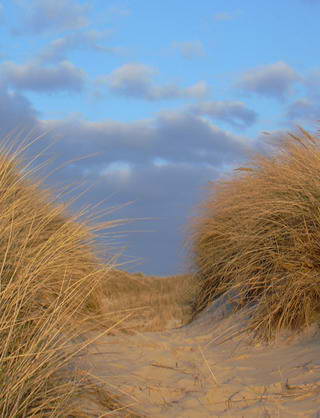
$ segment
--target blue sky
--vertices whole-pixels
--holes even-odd
[[[185,272],[187,254],[183,246],[184,228],[200,200],[205,198],[205,185],[244,164],[250,151],[269,152],[262,131],[269,131],[274,138],[295,128],[298,124],[315,132],[320,114],[320,64],[315,44],[320,34],[319,24],[320,0],[289,0],[264,2],[231,0],[191,2],[176,0],[148,1],[14,0],[0,3],[0,117],[1,135],[23,126],[38,133],[50,131],[30,152],[41,150],[58,136],[62,139],[46,155],[57,155],[52,168],[77,157],[98,152],[98,156],[71,164],[49,178],[47,184],[70,183],[82,179],[95,187],[74,205],[74,209],[108,199],[102,208],[133,202],[109,216],[116,218],[158,218],[139,220],[129,226],[115,239],[115,245],[123,248],[122,262],[132,262],[122,267],[130,271],[142,271],[148,274],[165,275]]]

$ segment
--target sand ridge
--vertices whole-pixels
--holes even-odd
[[[285,335],[277,344],[269,345],[257,344],[247,332],[243,332],[248,319],[246,314],[232,313],[225,297],[221,297],[198,316],[195,321],[183,327],[162,332],[148,332],[130,336],[105,336],[87,350],[86,355],[79,360],[78,365],[96,376],[116,393],[121,395],[123,403],[128,405],[143,416],[158,417],[175,417],[184,418],[221,416],[262,417],[315,417],[320,415],[320,365],[319,352],[320,334],[317,328],[313,328],[298,337]],[[124,416],[117,412],[109,413],[104,416]]]

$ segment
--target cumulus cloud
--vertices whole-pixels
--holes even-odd
[[[42,50],[36,59],[39,62],[45,63],[52,62],[57,62],[66,60],[69,52],[78,49],[82,50],[86,49],[99,52],[111,54],[122,54],[126,51],[122,48],[118,47],[105,46],[101,44],[101,41],[110,36],[110,32],[103,32],[95,30],[89,30],[91,31],[75,32],[54,40]]]
[[[33,62],[28,64],[20,65],[7,61],[0,66],[1,76],[5,79],[7,83],[16,88],[22,90],[27,90],[40,92],[73,91],[81,91],[83,87],[85,79],[85,72],[68,61],[63,61],[56,66],[51,68],[38,65],[39,64]]]
[[[172,47],[179,50],[182,56],[186,59],[190,60],[194,58],[201,57],[205,55],[205,51],[203,45],[201,41],[192,41],[188,42],[174,42],[172,43]]]
[[[294,83],[302,80],[298,73],[287,64],[281,61],[279,62],[250,70],[244,73],[236,85],[236,87],[246,92],[252,92],[264,96],[274,98],[281,101],[288,97],[292,92],[292,87]]]
[[[314,121],[320,119],[320,105],[308,98],[302,98],[295,101],[288,106],[286,113],[286,118],[291,120],[298,121]]]
[[[155,158],[178,163],[204,164],[209,163],[218,166],[231,160],[243,157],[251,146],[249,139],[224,131],[208,121],[187,112],[161,111],[156,118],[127,123],[114,121],[96,122],[88,122],[76,117],[71,120],[50,121],[42,122],[43,130],[54,130],[57,135],[62,135],[67,138],[63,144],[64,149],[63,153],[64,157],[74,154],[75,150],[87,154],[97,151],[103,153],[95,158],[95,165],[100,168],[115,161],[124,161],[134,165],[153,163]]]
[[[196,83],[189,87],[183,88],[178,89],[178,97],[184,97],[188,98],[188,97],[200,99],[208,96],[210,91],[210,89],[208,85],[205,81],[200,81]]]
[[[243,102],[235,101],[214,101],[210,102],[204,102],[189,106],[188,110],[196,115],[207,115],[214,120],[220,120],[228,123],[232,126],[238,128],[245,128],[252,125],[256,122],[258,116],[256,112],[252,110],[247,108]]]
[[[89,23],[88,17],[89,7],[88,3],[82,4],[74,0],[15,0],[15,2],[23,8],[24,17],[23,26],[26,30],[36,34],[49,31],[61,31],[81,28],[87,26]]]
[[[0,134],[1,136],[13,130],[22,128],[31,129],[37,125],[37,118],[39,114],[33,107],[29,101],[22,95],[16,92],[12,92],[4,82],[0,80],[0,125],[1,129]]]
[[[132,63],[129,64],[126,64],[115,70],[109,75],[100,77],[96,83],[102,85],[107,84],[111,92],[125,96],[152,101],[168,99],[185,98],[191,97],[200,98],[207,96],[209,92],[209,87],[203,80],[193,85],[186,88],[182,88],[173,84],[169,84],[162,86],[158,86],[152,81],[152,77],[159,72],[153,68],[142,64]]]
[[[306,89],[307,93],[307,95],[313,99],[319,100],[320,96],[320,69],[315,69],[317,70],[313,70],[304,78],[303,83]]]

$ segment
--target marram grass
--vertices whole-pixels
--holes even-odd
[[[116,226],[118,221],[99,223],[89,227],[89,220],[80,222],[76,216],[66,216],[64,204],[56,205],[50,191],[40,187],[41,182],[28,179],[32,172],[25,169],[29,166],[20,155],[27,147],[22,144],[14,153],[10,153],[9,143],[12,138],[3,139],[0,154],[0,358],[0,417],[80,417],[99,416],[94,410],[88,411],[78,403],[81,398],[94,395],[100,409],[110,411],[121,407],[111,395],[92,381],[72,368],[72,361],[89,342],[84,336],[87,330],[97,329],[107,333],[105,313],[101,308],[101,301],[104,295],[105,279],[113,265],[102,262],[102,251],[95,243],[96,232]]]
[[[249,167],[240,167],[234,175],[209,184],[207,199],[200,205],[198,215],[194,217],[188,228],[187,247],[189,245],[190,265],[199,288],[197,295],[192,302],[193,318],[214,300],[227,291],[233,289],[238,296],[235,300],[236,308],[251,308],[250,329],[255,331],[257,336],[270,341],[283,329],[299,330],[320,320],[320,138],[300,128],[300,134],[289,134],[281,138],[277,145],[278,152],[265,156],[261,154],[253,154]]]

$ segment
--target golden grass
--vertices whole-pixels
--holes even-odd
[[[130,274],[121,270],[113,270],[106,284],[105,291],[105,307],[108,312],[114,312],[111,317],[113,321],[119,320],[124,313],[130,311],[132,314],[128,320],[117,328],[128,334],[133,334],[137,332],[144,332],[161,331],[170,328],[175,328],[184,325],[190,321],[191,315],[190,301],[194,296],[195,291],[192,275],[180,275],[164,277],[150,276],[146,276],[141,273],[134,273]]]
[[[30,144],[22,143],[14,153],[10,153],[9,142],[13,139],[6,137],[0,150],[0,225],[1,229],[0,252],[0,417],[7,417],[98,417],[104,410],[106,416],[113,411],[120,417],[138,417],[130,408],[120,404],[117,396],[110,393],[92,377],[75,369],[73,361],[93,340],[88,337],[93,330],[112,335],[120,332],[130,334],[141,331],[155,331],[177,326],[188,321],[191,313],[188,305],[193,289],[191,276],[179,276],[164,278],[148,277],[140,273],[131,274],[118,269],[114,258],[106,262],[102,245],[96,243],[97,231],[107,230],[106,237],[112,228],[129,220],[122,220],[91,224],[93,216],[80,220],[87,212],[86,208],[73,216],[67,213],[67,208],[72,202],[56,205],[52,192],[44,188],[41,181],[31,177],[38,168],[28,171],[28,165],[21,155]]]
[[[4,140],[0,155],[0,280],[0,417],[64,417],[98,416],[77,407],[80,397],[93,394],[107,412],[120,407],[113,396],[73,369],[71,360],[90,342],[84,336],[89,330],[102,328],[104,333],[108,332],[107,314],[102,306],[106,278],[113,265],[102,263],[102,250],[95,242],[96,232],[113,227],[124,221],[103,222],[90,227],[90,219],[81,222],[77,219],[84,213],[72,217],[64,215],[67,205],[56,205],[48,190],[40,187],[41,181],[31,182],[26,178],[32,171],[26,171],[28,166],[20,155],[27,147],[22,144],[11,156],[9,144]],[[136,416],[127,412],[127,416]]]
[[[192,302],[193,318],[206,306],[227,290],[234,289],[238,294],[235,304],[237,308],[248,307],[252,308],[250,329],[255,331],[257,336],[267,340],[274,338],[280,330],[287,328],[299,330],[320,319],[320,304],[320,161],[319,137],[310,134],[300,127],[301,136],[290,134],[282,138],[278,145],[280,152],[267,156],[252,154],[252,167],[239,167],[238,174],[209,184],[209,197],[199,207],[200,213],[192,221],[188,228],[189,232],[187,245],[190,255],[190,267],[199,286],[199,292]]]

